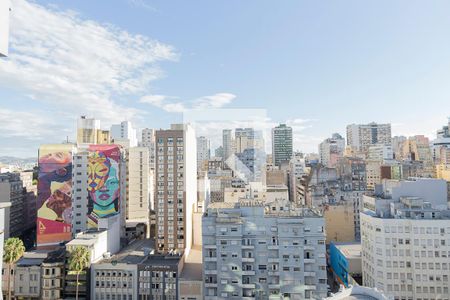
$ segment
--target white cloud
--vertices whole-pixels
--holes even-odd
[[[162,95],[147,95],[140,98],[139,102],[149,104],[162,109],[168,112],[177,113],[183,112],[188,109],[198,109],[221,108],[227,105],[233,101],[237,97],[233,94],[229,93],[218,93],[208,96],[204,96],[194,100],[185,102],[179,101],[179,98],[177,97]]]
[[[217,93],[217,94],[209,96],[205,96],[198,99],[194,100],[193,104],[193,108],[220,108],[226,105],[231,103],[236,97],[236,95],[229,93]]]
[[[90,114],[109,123],[132,118],[139,114],[139,111],[124,104],[123,98],[150,93],[150,82],[162,77],[163,73],[158,66],[157,62],[178,59],[173,47],[141,35],[129,33],[114,26],[84,19],[77,13],[43,6],[22,0],[14,0],[11,16],[11,26],[10,55],[7,60],[0,61],[0,85],[20,90],[27,94],[32,94],[34,98],[54,108],[69,112],[73,115],[78,114]]]
[[[0,137],[5,138],[11,138],[15,137],[20,138],[24,138],[30,140],[40,140],[49,135],[56,130],[57,126],[50,118],[45,117],[42,111],[38,112],[33,112],[19,111],[0,108],[0,119],[4,125],[0,131]]]

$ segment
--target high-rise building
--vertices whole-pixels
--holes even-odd
[[[149,150],[145,147],[131,147],[125,151],[127,151],[127,180],[126,203],[126,214],[127,226],[135,224],[144,223],[146,226],[147,237],[149,237],[150,229],[150,210],[151,206],[150,201],[150,183],[151,178],[149,164]]]
[[[242,153],[246,150],[251,149],[255,149],[264,151],[264,140],[261,131],[255,130],[252,128],[235,128],[235,137],[234,141],[235,145],[235,152],[238,154]]]
[[[192,211],[196,202],[197,192],[196,141],[194,129],[189,125],[176,124],[171,126],[169,130],[156,130],[156,159],[155,178],[156,182],[155,197],[157,247],[164,251],[168,251],[172,249],[189,252],[192,242]]]
[[[339,133],[334,133],[331,138],[327,138],[319,145],[319,149],[320,163],[324,166],[332,168],[335,167],[339,159],[343,157],[345,148],[345,140]]]
[[[205,163],[209,160],[210,156],[210,140],[203,136],[199,136],[201,137],[197,137],[197,167],[200,171],[201,170]]]
[[[17,237],[21,235],[24,230],[24,216],[23,214],[25,198],[23,192],[23,184],[19,173],[2,173],[0,176],[0,193],[1,197],[0,202],[5,203],[10,203],[10,206],[5,208],[5,238],[13,237]]]
[[[384,181],[383,187],[372,196],[365,195],[363,199],[364,212],[361,213],[361,229],[363,285],[375,288],[395,297],[395,299],[439,299],[444,295],[449,295],[449,264],[450,246],[448,242],[450,235],[450,212],[447,207],[447,186],[445,181],[434,179],[419,179],[414,181],[396,181],[390,180]]]
[[[143,147],[147,147],[149,150],[149,165],[151,170],[155,170],[155,153],[156,149],[155,142],[155,129],[145,128],[142,131],[142,137],[141,146]]]
[[[288,202],[275,204],[267,209],[263,203],[253,200],[242,200],[237,203],[218,202],[210,204],[203,216],[202,225],[204,296],[205,300],[233,298],[242,299],[249,297],[256,299],[279,299],[283,298],[296,299],[320,299],[326,296],[327,292],[326,254],[324,226],[324,220],[310,210],[290,207],[286,206]]]
[[[0,2],[0,57],[9,55],[8,54],[9,34],[9,20],[11,4],[9,0],[5,0]]]
[[[272,129],[272,150],[273,162],[275,166],[280,166],[282,162],[288,162],[291,160],[293,151],[293,144],[292,127],[290,127],[285,124],[281,124]]]
[[[81,116],[77,121],[77,144],[81,145],[82,144],[108,144],[110,141],[110,132],[106,130],[102,130],[100,127],[100,121],[93,118],[88,118],[85,116]]]
[[[71,181],[73,194],[72,197],[72,206],[73,210],[72,219],[72,232],[73,236],[88,229],[93,229],[97,228],[99,219],[107,218],[116,215],[120,215],[119,219],[121,226],[120,237],[125,237],[125,230],[126,202],[128,189],[127,186],[127,172],[126,151],[121,146],[112,144],[107,144],[103,145],[87,145],[78,147],[73,154],[73,177]]]
[[[222,140],[223,154],[223,160],[226,161],[233,153],[233,147],[232,130],[230,129],[224,129],[223,132]]]
[[[448,125],[442,127],[442,129],[438,130],[437,133],[436,139],[431,142],[431,147],[433,159],[435,163],[442,163],[440,160],[441,149],[444,148],[450,148],[450,116],[448,119]]]
[[[347,144],[357,151],[362,152],[366,152],[370,145],[379,144],[387,145],[391,145],[392,142],[391,137],[391,124],[378,124],[373,122],[368,124],[352,124],[347,126]]]
[[[111,127],[111,139],[112,139],[114,143],[120,143],[121,140],[128,140],[129,144],[129,147],[133,147],[137,146],[137,136],[136,129],[133,128],[131,122],[129,121],[124,121],[119,124],[113,124]]]

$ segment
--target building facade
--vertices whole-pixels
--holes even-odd
[[[163,251],[168,251],[172,249],[176,249],[182,252],[190,247],[192,240],[192,214],[193,206],[196,201],[197,194],[196,157],[196,144],[195,133],[190,125],[172,125],[169,130],[156,130],[156,144],[157,142],[155,177],[156,182],[155,197],[157,248]]]
[[[280,166],[282,162],[288,162],[291,160],[293,151],[293,144],[292,127],[290,127],[285,124],[281,124],[272,129],[272,148],[273,162],[275,166]]]
[[[368,124],[352,124],[347,126],[347,144],[357,151],[362,152],[366,152],[370,145],[380,144],[387,145],[391,145],[391,124],[378,124],[373,122]]]
[[[327,292],[324,220],[310,211],[304,210],[300,211],[294,209],[281,211],[271,207],[265,211],[265,205],[260,202],[252,200],[248,200],[237,203],[214,203],[209,206],[203,217],[202,223],[204,294],[205,299],[242,299],[246,297],[262,299],[279,299],[283,297],[293,299],[313,299],[325,297]]]

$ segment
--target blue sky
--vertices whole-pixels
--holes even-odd
[[[297,1],[234,0],[203,1],[95,0],[25,2],[21,0],[13,0],[10,56],[0,62],[0,117],[3,121],[0,137],[5,144],[0,149],[0,155],[35,156],[39,144],[58,142],[73,135],[76,117],[83,114],[99,117],[105,126],[123,119],[130,119],[139,127],[167,127],[169,123],[182,121],[181,111],[190,108],[266,108],[270,123],[287,122],[295,126],[296,148],[307,152],[316,151],[318,142],[336,132],[345,133],[345,126],[350,123],[393,122],[393,133],[406,135],[423,134],[433,138],[436,130],[446,123],[446,117],[450,115],[450,1]]]

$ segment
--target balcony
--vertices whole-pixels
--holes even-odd
[[[252,263],[255,262],[255,258],[243,257],[242,260],[242,262],[248,263]]]
[[[217,249],[217,245],[204,245],[204,248],[207,249]]]
[[[315,247],[310,245],[305,245],[304,248],[304,250],[315,250]]]
[[[205,288],[217,288],[217,282],[215,283],[205,283]]]
[[[241,273],[244,277],[245,275],[249,276],[253,276],[255,275],[255,271],[253,270],[243,270]]]
[[[254,245],[242,245],[241,248],[244,249],[254,249]]]
[[[204,260],[206,262],[217,262],[217,257],[205,257]]]
[[[305,277],[309,276],[310,277],[315,277],[316,275],[316,273],[314,272],[309,271],[305,271],[304,274]]]
[[[273,284],[269,284],[268,287],[270,289],[279,289],[280,287],[280,283],[271,283]]]
[[[309,263],[314,264],[316,262],[315,259],[309,258],[304,258],[304,262],[305,264]]]
[[[268,258],[268,262],[271,263],[279,263],[280,261],[280,259],[278,258]]]
[[[204,270],[206,276],[207,275],[217,275],[218,271],[216,270]]]
[[[280,272],[278,271],[268,271],[268,275],[271,276],[279,276],[280,274]]]
[[[250,283],[244,284],[243,282],[242,287],[242,288],[247,289],[255,289],[255,285],[256,286],[254,283]]]
[[[266,247],[270,250],[278,250],[279,249],[279,245],[269,245]]]

